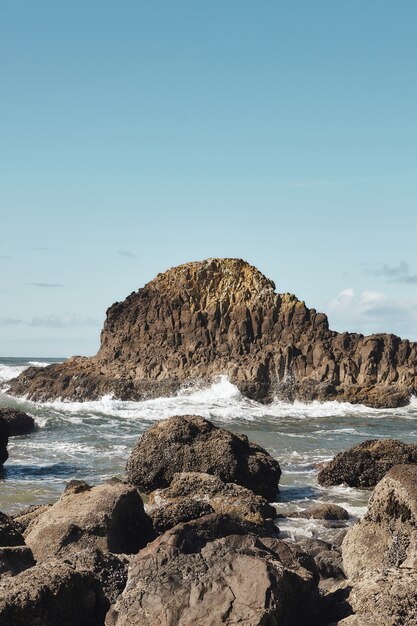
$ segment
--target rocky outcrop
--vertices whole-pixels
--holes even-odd
[[[139,623],[145,626],[164,626],[193,624],[197,626],[210,626],[242,624],[249,626],[293,626],[297,625],[312,626],[318,623],[318,603],[317,574],[313,562],[305,554],[277,539],[271,538],[261,538],[251,534],[230,534],[202,541],[200,535],[196,540],[193,536],[201,525],[206,523],[204,517],[188,525],[181,525],[167,532],[140,552],[131,562],[127,586],[106,617],[106,626],[119,626]],[[216,527],[215,518],[209,524]]]
[[[349,530],[342,544],[343,565],[352,589],[348,599],[358,624],[380,624],[384,626],[416,626],[417,608],[417,464],[394,466],[377,485],[371,497],[367,513],[363,520]],[[351,617],[341,624],[357,623]]]
[[[31,625],[42,626],[102,626],[108,605],[99,583],[91,572],[75,570],[72,566],[55,559],[44,564],[39,564],[15,576],[12,583],[9,578],[3,578],[0,582],[0,625],[5,626],[27,626]]]
[[[175,474],[169,488],[154,491],[150,494],[147,511],[153,522],[155,529],[159,532],[164,532],[178,523],[191,520],[212,512],[227,514],[261,525],[268,519],[276,518],[276,510],[265,499],[246,488],[233,483],[225,483],[215,476],[196,472],[184,472],[186,473]]]
[[[8,408],[0,408],[0,418],[4,419],[9,425],[9,436],[18,436],[31,433],[35,428],[35,423],[33,418],[25,413],[16,409]]]
[[[210,422],[199,416],[175,416],[157,423],[143,434],[133,449],[127,464],[128,480],[146,494],[156,489],[168,487],[176,473],[187,472],[201,472],[214,475],[226,483],[237,483],[270,501],[276,500],[281,472],[278,461],[262,448],[249,442],[246,436],[234,434],[221,428],[216,427]]]
[[[9,433],[9,426],[5,419],[0,416],[0,471],[3,464],[8,458],[8,451],[7,449]]]
[[[171,394],[190,381],[209,383],[221,374],[226,375],[246,396],[267,402],[276,396],[289,400],[337,399],[380,407],[405,405],[417,387],[417,345],[394,335],[378,334],[366,337],[352,333],[337,333],[329,329],[327,316],[310,308],[291,294],[276,294],[274,283],[241,259],[212,259],[205,261],[185,264],[159,275],[145,286],[109,308],[102,333],[99,352],[92,358],[74,357],[63,363],[41,368],[30,368],[8,384],[10,394],[27,395],[37,401],[61,398],[76,400],[96,399],[110,393],[124,401]]]
[[[97,549],[114,553],[135,553],[154,538],[152,523],[146,514],[139,494],[135,488],[116,479],[112,479],[94,488],[80,481],[71,481],[59,501],[38,516],[25,535],[26,544],[31,548],[36,559],[42,561],[55,556],[63,556],[85,549]]]
[[[417,463],[417,444],[407,444],[397,440],[385,439],[366,441],[348,450],[338,454],[334,459],[323,467],[318,475],[319,483],[327,486],[345,484],[352,487],[374,487],[394,465],[401,464]]]
[[[279,517],[303,518],[306,519],[316,519],[330,521],[343,521],[349,519],[349,513],[342,507],[332,503],[317,503],[307,509],[302,511],[282,512]]]
[[[7,576],[14,576],[23,571],[35,565],[35,561],[32,552],[27,546],[19,545],[20,546],[0,547],[0,578]]]

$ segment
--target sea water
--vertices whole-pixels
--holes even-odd
[[[173,415],[198,414],[231,431],[244,434],[265,448],[280,462],[282,473],[276,507],[278,512],[304,509],[316,502],[333,502],[347,508],[353,522],[364,514],[370,492],[343,486],[326,488],[318,485],[317,476],[320,465],[329,460],[337,453],[370,438],[397,438],[407,442],[417,442],[417,400],[413,399],[409,406],[396,409],[372,409],[364,406],[338,402],[288,403],[276,401],[266,406],[245,397],[223,376],[207,388],[186,387],[175,396],[138,402],[119,401],[108,395],[97,401],[38,403],[0,393],[0,407],[10,406],[26,412],[35,418],[36,431],[28,436],[14,437],[9,440],[9,457],[0,476],[0,512],[13,513],[30,504],[53,502],[59,497],[66,483],[75,477],[94,484],[113,476],[123,477],[127,460],[133,446],[146,429],[158,421]],[[44,367],[58,359],[37,359],[0,358],[0,383],[6,383],[30,366]],[[289,535],[325,536],[327,531],[312,520],[280,520],[280,528]]]

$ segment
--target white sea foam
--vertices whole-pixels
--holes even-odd
[[[8,381],[17,376],[25,370],[28,367],[24,365],[15,366],[17,365],[10,365],[0,364],[0,382],[3,383]]]

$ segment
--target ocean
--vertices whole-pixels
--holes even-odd
[[[342,486],[329,488],[320,486],[317,481],[318,466],[338,453],[369,438],[397,438],[407,442],[417,442],[417,399],[413,399],[409,406],[396,409],[371,409],[364,406],[334,402],[305,404],[298,402],[291,404],[277,401],[267,406],[245,398],[224,376],[220,378],[208,388],[186,387],[174,397],[135,402],[118,401],[109,396],[93,402],[60,402],[38,403],[0,393],[0,407],[9,406],[23,410],[35,418],[37,429],[32,435],[10,438],[9,443],[9,458],[0,474],[0,512],[13,513],[28,505],[52,502],[59,497],[66,483],[75,477],[94,484],[113,476],[123,477],[125,465],[131,449],[144,431],[157,421],[173,415],[198,414],[231,431],[245,434],[253,441],[264,447],[279,460],[282,470],[279,496],[276,504],[277,512],[305,509],[314,502],[324,501],[337,503],[349,511],[352,523],[364,514],[370,492]],[[317,536],[330,539],[334,529],[327,529],[315,520],[289,519],[279,521],[280,530],[288,536]],[[43,367],[60,359],[26,358],[0,358],[0,383],[6,382],[31,365]]]

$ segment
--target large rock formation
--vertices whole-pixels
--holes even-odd
[[[41,401],[60,397],[75,400],[96,399],[110,392],[120,399],[140,399],[171,394],[190,381],[212,382],[220,373],[226,375],[246,396],[267,402],[276,395],[289,400],[337,399],[377,406],[399,406],[407,403],[411,394],[417,389],[417,345],[394,335],[379,334],[366,337],[358,334],[329,331],[327,316],[309,308],[292,294],[276,294],[274,284],[248,263],[238,259],[214,259],[182,265],[159,275],[144,287],[108,309],[98,354],[92,358],[74,357],[63,363],[40,369],[30,368],[8,384],[10,393]]]
[[[338,454],[322,468],[318,475],[319,483],[327,486],[343,484],[353,487],[374,487],[394,465],[417,463],[417,444],[407,444],[397,440],[387,439],[376,439],[366,441]]]
[[[14,436],[18,436],[28,434],[34,431],[35,427],[35,423],[34,418],[19,410],[6,407],[8,408],[0,408],[0,418],[6,421],[9,427],[9,437]]]
[[[159,488],[168,487],[177,472],[202,472],[218,476],[224,483],[235,483],[244,486],[270,501],[276,500],[281,472],[279,464],[268,452],[259,446],[250,442],[245,435],[238,435],[217,427],[200,416],[175,416],[157,423],[144,433],[133,448],[127,464],[127,474],[130,482],[146,493]]]
[[[155,537],[152,524],[145,512],[141,498],[135,488],[116,479],[112,479],[94,488],[80,481],[72,481],[56,503],[38,516],[29,526],[25,534],[26,543],[31,548],[36,559],[40,561],[57,556],[63,557],[83,549],[97,549],[114,553],[135,553]]]
[[[351,617],[340,623],[347,626],[354,625],[377,624],[383,626],[416,626],[417,620],[417,464],[394,466],[377,485],[371,497],[367,513],[363,520],[349,530],[342,544],[343,565],[352,590],[349,596],[349,602],[355,613],[355,620]]]
[[[131,560],[127,586],[106,616],[106,626],[119,626],[139,623],[144,626],[196,625],[208,626],[245,624],[249,626],[294,626],[298,625],[313,626],[318,624],[319,600],[317,585],[317,572],[313,561],[295,545],[291,546],[277,539],[243,533],[233,534],[227,530],[227,520],[219,524],[219,517],[211,515],[191,523],[177,526],[160,537]],[[200,531],[203,524],[216,536],[203,538]]]

